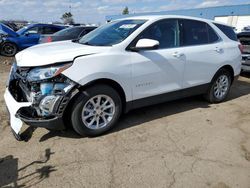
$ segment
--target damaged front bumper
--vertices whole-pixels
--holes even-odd
[[[70,80],[64,77],[56,78],[37,83],[30,84],[23,80],[26,80],[19,75],[21,75],[15,67],[15,65],[13,65],[7,85],[4,96],[5,101],[10,117],[10,123],[11,127],[15,134],[19,135],[22,127],[23,123],[25,123],[30,126],[37,127],[41,127],[53,130],[62,130],[66,128],[63,121],[63,115],[66,108],[76,88],[76,84]],[[51,88],[45,94],[43,90],[49,89],[46,86]]]
[[[20,103],[15,100],[11,94],[8,88],[6,88],[4,96],[5,101],[10,117],[10,124],[14,132],[17,134],[20,132],[23,122],[18,118],[16,116],[18,110],[24,107],[27,107],[32,105],[32,103],[30,102],[24,102]]]

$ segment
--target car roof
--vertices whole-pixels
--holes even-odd
[[[194,20],[207,22],[211,23],[215,23],[227,26],[230,26],[226,24],[221,22],[215,21],[210,19],[206,19],[197,17],[186,16],[178,15],[145,15],[143,16],[129,16],[124,18],[118,19],[116,20],[126,20],[131,19],[148,20],[152,21],[156,20],[155,21],[163,19],[175,18],[184,19],[190,19]]]
[[[134,19],[150,20],[157,20],[164,19],[173,18],[188,19],[192,19],[196,20],[207,21],[212,22],[213,20],[206,19],[195,17],[188,16],[176,15],[150,15],[146,16],[134,16],[123,18],[122,18],[119,20]]]
[[[70,28],[96,28],[96,26],[74,26],[72,27],[67,27]]]
[[[34,23],[36,24],[31,24],[27,25],[27,27],[40,26],[48,26],[61,27],[66,27],[64,26],[53,24],[46,24],[38,23]]]

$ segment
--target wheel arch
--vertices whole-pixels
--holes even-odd
[[[101,78],[99,79],[98,79],[91,81],[84,85],[79,88],[80,91],[82,91],[87,88],[93,86],[97,84],[102,84],[107,85],[111,87],[117,91],[120,96],[122,101],[122,107],[124,112],[126,105],[126,95],[124,90],[121,85],[117,82],[111,79],[105,78]]]
[[[17,50],[20,50],[19,45],[17,40],[16,42],[16,40],[11,38],[9,39],[7,38],[3,43],[3,44],[8,43],[14,44],[17,48]]]
[[[228,65],[225,65],[219,68],[215,75],[214,76],[212,80],[212,82],[214,78],[217,74],[217,73],[223,69],[228,70],[230,72],[232,79],[232,84],[234,80],[234,70],[232,66],[227,64]]]
[[[79,87],[75,93],[70,100],[65,110],[66,113],[70,111],[71,109],[71,104],[73,104],[78,97],[80,93],[84,91],[85,89],[93,86],[98,84],[102,84],[107,85],[111,87],[116,90],[121,98],[122,102],[122,111],[125,112],[126,110],[126,95],[124,90],[121,85],[117,82],[111,79],[104,78],[100,78],[89,82]]]

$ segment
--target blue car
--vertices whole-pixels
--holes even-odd
[[[12,30],[12,29],[5,25],[0,23],[0,32],[1,32],[7,35],[8,36],[3,38],[3,42],[0,47],[0,51],[1,55],[8,56],[13,56],[19,51],[31,46],[35,45],[39,43],[40,35],[52,34],[65,28],[67,27],[63,26],[48,24],[32,24],[25,27],[24,27],[16,32]]]

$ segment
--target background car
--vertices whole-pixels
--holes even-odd
[[[31,46],[38,44],[40,37],[41,34],[52,34],[65,28],[67,26],[63,26],[48,24],[32,24],[25,27],[24,27],[16,32],[7,26],[3,24],[0,24],[0,30],[1,30],[8,35],[5,40],[1,47],[1,54],[5,56],[13,56],[19,51]]]
[[[242,31],[245,32],[250,32],[250,26],[247,26],[243,28]]]
[[[242,71],[246,71],[249,72],[250,70],[250,31],[244,31],[246,32],[242,32],[237,35],[237,36],[243,47],[242,50]]]
[[[43,43],[59,41],[70,40],[78,39],[90,32],[97,28],[98,27],[80,26],[75,26],[77,27],[72,27],[64,29],[55,33],[52,35],[41,35],[39,42],[39,43]]]

